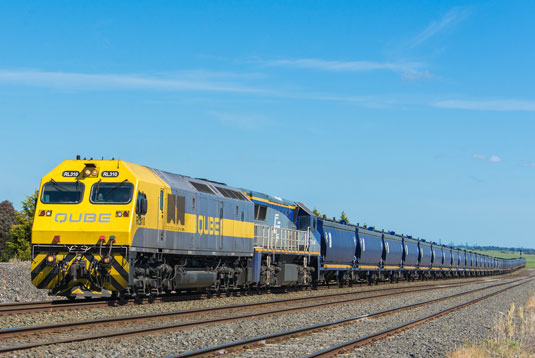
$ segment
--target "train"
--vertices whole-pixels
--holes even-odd
[[[31,244],[31,277],[33,285],[40,289],[47,289],[50,295],[76,297],[147,297],[186,291],[205,292],[209,294],[229,294],[237,290],[265,291],[277,287],[314,287],[333,283],[342,286],[364,283],[373,284],[383,280],[390,281],[490,275],[511,272],[525,266],[524,258],[505,259],[493,257],[404,235],[318,216],[302,203],[248,189],[233,187],[220,182],[176,174],[121,160],[104,160],[82,159],[78,156],[75,160],[65,160],[42,178],[37,199]]]

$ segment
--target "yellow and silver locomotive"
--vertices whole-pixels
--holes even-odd
[[[278,283],[275,268],[270,268],[270,261],[277,250],[255,245],[255,204],[247,193],[220,183],[170,173],[123,161],[113,160],[67,160],[43,177],[40,188],[32,236],[32,282],[36,287],[49,290],[51,294],[68,296],[155,295],[167,292],[192,289],[219,292],[266,283]],[[278,237],[278,251],[291,241],[294,249],[291,256],[281,261],[284,278],[278,284],[310,284],[312,268],[307,265],[311,255],[307,232],[292,228],[286,238]]]

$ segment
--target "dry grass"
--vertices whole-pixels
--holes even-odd
[[[524,306],[517,307],[513,302],[506,313],[500,312],[495,322],[490,339],[486,342],[474,345],[467,345],[450,354],[449,358],[535,358],[535,295],[528,300]]]
[[[488,353],[482,349],[481,349],[477,347],[467,347],[456,351],[452,353],[449,357],[452,358],[488,358]]]

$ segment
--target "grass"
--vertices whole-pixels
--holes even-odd
[[[495,322],[490,338],[487,342],[476,344],[466,344],[461,348],[450,354],[448,358],[464,358],[509,357],[524,358],[535,357],[535,295],[528,300],[524,306],[517,306],[513,303],[507,312],[498,312],[498,316]]]
[[[487,255],[502,258],[518,258],[520,254],[516,253],[513,253],[505,251],[491,250],[487,251],[476,251],[476,252]],[[533,255],[523,254],[522,257],[526,259],[526,267],[529,268],[535,268],[535,255]]]

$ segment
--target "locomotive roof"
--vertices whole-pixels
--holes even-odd
[[[246,201],[250,201],[243,193],[241,190],[227,185],[226,184],[208,180],[207,179],[193,178],[179,174],[176,174],[152,168],[148,168],[150,169],[170,186],[172,190],[178,190],[195,191],[210,195],[232,199]]]
[[[245,192],[250,196],[256,198],[262,199],[272,203],[279,204],[287,206],[296,206],[296,203],[292,201],[281,198],[281,197],[269,195],[267,194],[251,190],[241,188],[243,189],[239,189],[243,192]]]

